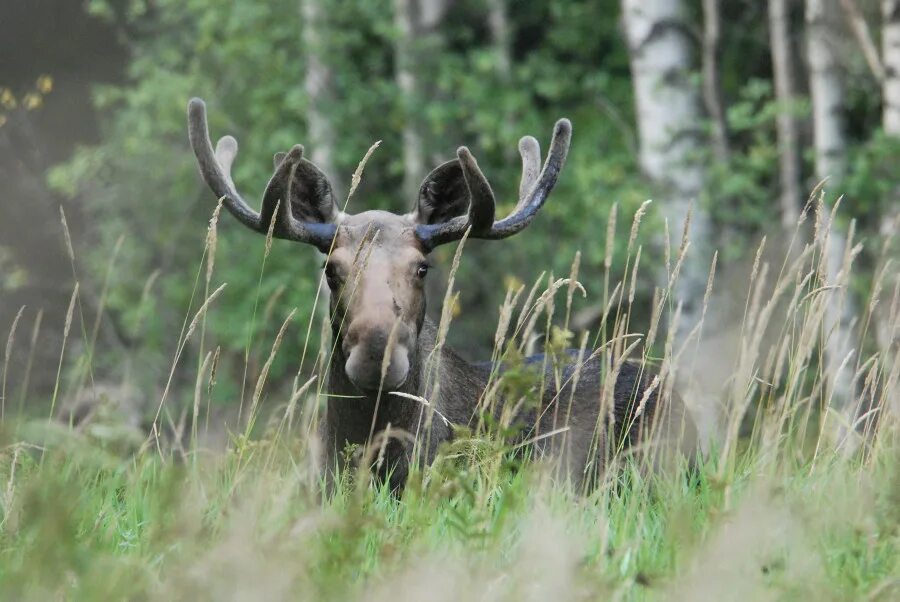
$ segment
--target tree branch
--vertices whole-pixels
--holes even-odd
[[[843,10],[847,17],[851,29],[861,49],[868,66],[873,75],[878,82],[883,82],[885,77],[884,67],[881,61],[877,47],[873,39],[867,22],[863,14],[855,0],[840,0]]]

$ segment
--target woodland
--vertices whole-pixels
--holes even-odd
[[[69,0],[34,0],[0,5],[0,340],[5,344],[0,376],[0,595],[6,599],[436,599],[894,600],[900,593],[900,14],[898,0]],[[573,134],[565,165],[544,207],[527,230],[504,241],[471,240],[434,249],[427,283],[428,313],[463,359],[517,362],[528,354],[622,345],[684,400],[702,436],[702,454],[675,474],[655,475],[625,459],[590,492],[556,484],[544,463],[523,461],[522,445],[505,423],[459,429],[432,466],[417,466],[402,494],[349,467],[333,491],[323,483],[317,434],[330,341],[323,255],[308,247],[252,234],[223,211],[201,178],[188,140],[186,106],[193,96],[206,100],[210,131],[240,141],[233,178],[257,210],[277,154],[301,143],[349,212],[412,210],[424,177],[466,145],[493,186],[499,218],[516,207],[520,175],[519,138],[531,134],[547,150],[554,122],[568,117]],[[496,390],[527,405],[534,390],[517,370]]]

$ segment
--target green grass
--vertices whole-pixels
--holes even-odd
[[[512,411],[479,423],[444,450],[432,467],[412,474],[402,497],[393,495],[363,471],[347,468],[331,496],[325,494],[316,429],[324,392],[322,375],[330,349],[304,352],[307,363],[288,393],[269,391],[267,368],[291,319],[289,315],[269,346],[248,342],[246,357],[270,358],[257,373],[247,372],[244,414],[232,424],[227,446],[215,452],[203,446],[218,354],[204,347],[205,318],[222,286],[212,292],[216,223],[213,218],[195,291],[160,398],[143,410],[154,421],[149,433],[135,430],[93,382],[91,367],[96,337],[89,336],[73,293],[64,329],[64,339],[81,331],[81,359],[66,371],[65,341],[54,396],[0,423],[0,600],[563,600],[900,600],[900,424],[893,408],[900,406],[900,352],[874,340],[873,329],[900,324],[900,283],[892,284],[887,241],[869,298],[850,338],[861,347],[843,365],[853,379],[852,394],[843,407],[831,402],[832,381],[822,357],[833,332],[825,326],[830,300],[846,294],[853,257],[848,252],[836,280],[823,264],[828,233],[820,200],[813,240],[786,255],[780,268],[766,262],[760,245],[743,302],[731,313],[734,357],[723,359],[703,346],[703,327],[714,279],[711,273],[700,317],[685,338],[673,334],[681,312],[670,296],[687,248],[666,250],[668,286],[657,293],[645,337],[632,322],[630,293],[638,279],[637,214],[625,258],[624,282],[604,281],[598,304],[607,309],[596,337],[617,363],[632,350],[660,373],[659,391],[677,386],[697,414],[714,414],[716,426],[700,465],[653,473],[638,456],[619,458],[590,493],[576,492],[556,482],[549,462],[523,462],[510,433]],[[577,340],[568,329],[572,295],[578,291],[576,259],[569,278],[510,291],[500,312],[494,359],[519,357],[537,328],[547,325],[542,346],[554,356]],[[535,382],[511,369],[484,404],[529,400]],[[849,424],[864,401],[879,408],[877,427],[858,434]],[[700,370],[722,372],[711,394],[698,394],[692,379]],[[440,329],[445,334],[453,303],[453,277],[463,250],[460,244],[453,263]],[[78,425],[67,414],[82,390],[95,402]],[[15,341],[14,323],[5,348],[3,387]],[[194,386],[171,388],[178,370]],[[615,210],[606,232],[615,236]],[[27,388],[8,399],[26,399]],[[553,320],[557,305],[566,317]]]
[[[713,461],[690,472],[648,478],[627,465],[590,496],[577,496],[551,483],[541,465],[459,465],[418,475],[400,499],[358,475],[345,481],[333,498],[323,501],[319,479],[297,441],[258,440],[249,448],[193,464],[162,460],[156,452],[125,459],[108,453],[87,438],[74,438],[44,454],[13,443],[2,453],[3,515],[0,536],[0,592],[5,600],[211,599],[513,599],[821,599],[895,599],[900,593],[900,448],[895,437],[886,437],[866,458],[820,457],[815,466],[783,457],[773,466],[746,452],[723,482]]]

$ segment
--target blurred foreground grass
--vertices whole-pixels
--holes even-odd
[[[648,478],[627,465],[590,496],[577,496],[550,482],[541,464],[445,460],[414,480],[401,499],[363,478],[346,478],[333,500],[321,501],[321,486],[304,442],[284,437],[245,443],[218,457],[188,457],[188,462],[163,461],[154,448],[128,459],[113,455],[84,435],[49,436],[45,453],[21,442],[4,446],[0,463],[2,511],[0,538],[0,596],[5,600],[290,600],[348,599],[389,600],[471,600],[670,599],[674,600],[847,599],[896,600],[900,594],[900,453],[896,429],[882,430],[876,446],[863,458],[820,452],[814,465],[789,450],[745,450],[724,474],[712,461],[691,472]],[[23,439],[7,430],[6,441]]]

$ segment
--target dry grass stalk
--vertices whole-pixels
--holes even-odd
[[[191,321],[184,335],[180,338],[172,364],[169,373],[168,379],[159,403],[153,422],[154,426],[156,425],[170,390],[176,368],[185,347],[188,341],[196,328],[197,324],[203,317],[211,304],[221,293],[227,285],[227,283],[223,283],[207,298],[198,310]]]
[[[381,142],[380,140],[372,144],[363,157],[351,177],[351,186],[348,192],[345,207],[349,202],[350,198],[352,197],[361,181],[365,166],[374,152],[380,145]]]
[[[279,210],[283,199],[277,199],[267,231],[265,239],[264,256],[264,260],[268,258],[271,249],[273,238],[274,228],[279,215]],[[296,164],[291,171],[289,182],[289,188],[294,179],[294,175],[296,170]],[[290,188],[287,193],[290,194]]]
[[[633,219],[628,241],[626,254],[630,255],[639,230],[640,224],[646,212],[648,207],[652,202],[651,200],[646,200],[641,205],[636,212]],[[667,228],[667,222],[666,224],[666,230]]]
[[[387,394],[394,396],[412,400],[422,405],[431,409],[434,413],[438,415],[444,423],[444,424],[449,426],[451,424],[448,419],[431,404],[426,398],[419,396],[399,391],[392,391]]]
[[[440,394],[440,384],[438,376],[441,368],[440,363],[441,352],[445,344],[448,331],[453,315],[453,308],[458,300],[458,294],[454,290],[455,278],[461,262],[461,257],[470,233],[470,229],[465,232],[460,240],[454,254],[447,280],[447,284],[442,306],[434,347],[425,361],[424,373],[425,377],[423,390],[427,398],[437,399]],[[425,421],[425,426],[429,425],[432,418],[430,409]]]
[[[29,345],[29,349],[25,367],[24,374],[20,388],[17,416],[21,417],[24,408],[25,400],[28,394],[33,363],[34,358],[43,318],[43,309],[41,308],[37,313],[32,328]]]
[[[198,439],[198,423],[202,393],[203,376],[207,371],[213,356],[213,352],[209,351],[206,355],[198,371],[195,382],[193,402],[191,426],[191,445],[196,446]]]
[[[631,280],[628,297],[628,304],[630,307],[633,303],[635,296],[637,281],[637,276],[640,264],[642,249],[642,245],[639,245],[636,253],[631,275]]]
[[[63,207],[60,205],[59,209],[62,228],[68,256],[72,263],[75,259],[75,255],[70,232]]]
[[[533,304],[535,295],[543,282],[546,272],[541,272],[529,291],[520,311],[514,331],[515,334],[520,331],[525,321],[529,314],[529,310]]]
[[[534,302],[532,306],[523,306],[523,313],[528,316],[528,320],[525,325],[524,329],[520,332],[515,332],[516,336],[520,336],[520,348],[523,349],[535,327],[538,318],[546,312],[552,316],[553,300],[555,296],[560,289],[573,283],[570,278],[561,278],[554,281],[551,281],[547,288]],[[581,292],[583,296],[586,295],[586,291],[580,282],[574,281],[574,287]]]
[[[273,361],[280,347],[287,328],[296,313],[297,309],[293,308],[283,322],[275,338],[268,357],[261,371],[256,383],[248,415],[248,419],[247,434],[248,434],[256,420],[258,407],[264,386],[266,382]]]
[[[524,290],[524,285],[519,285],[515,290],[509,289],[506,292],[505,298],[500,308],[497,328],[495,332],[492,354],[492,362],[496,362],[499,358],[505,345],[506,338],[512,317],[521,295]]]
[[[76,281],[67,310],[64,325],[60,354],[51,402],[49,421],[53,418],[58,395],[61,376],[62,367],[64,359],[66,345],[70,331],[75,306],[78,295],[80,285]]]
[[[399,318],[394,321],[389,334],[388,340],[384,350],[380,370],[380,380],[372,417],[369,434],[367,438],[367,442],[372,442],[384,387],[384,380],[389,369],[394,349],[397,345],[399,329],[401,322]],[[389,431],[390,426],[386,427]],[[385,437],[389,437],[386,433]]]
[[[606,232],[606,240],[604,260],[604,267],[606,272],[609,272],[612,265],[614,252],[616,223],[617,219],[618,203],[613,203],[609,213]]]
[[[221,210],[225,198],[224,196],[219,198],[216,206],[209,221],[205,245],[206,251],[206,269],[205,278],[206,286],[209,287],[214,269],[217,247],[217,227]]]
[[[571,314],[571,310],[574,293],[578,285],[578,279],[581,257],[581,252],[577,251],[570,266],[569,283],[566,301],[566,311],[564,323],[564,328],[568,330]]]
[[[4,358],[2,381],[2,385],[0,385],[0,421],[4,421],[7,397],[7,383],[8,369],[12,353],[13,344],[15,339],[15,335],[19,321],[23,314],[26,307],[23,304],[17,312],[11,325],[6,344]]]

